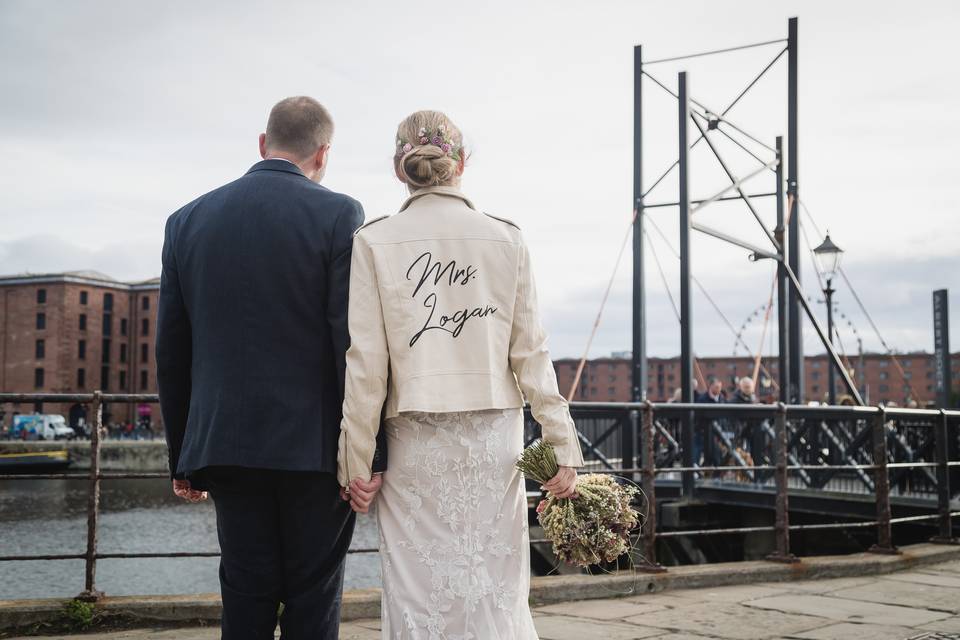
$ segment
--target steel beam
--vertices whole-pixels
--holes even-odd
[[[697,222],[691,222],[690,228],[712,236],[748,250],[763,258],[779,260],[779,255],[768,250],[764,249],[723,232]]]
[[[798,18],[789,18],[788,27],[788,172],[787,184],[788,200],[790,204],[787,245],[789,249],[787,256],[787,263],[796,278],[797,290],[791,290],[788,298],[789,328],[789,358],[791,387],[790,402],[799,404],[805,402],[802,320],[800,305],[804,302],[802,290],[799,285],[801,281],[801,271],[799,231],[798,141]]]
[[[633,247],[632,353],[631,400],[637,403],[646,400],[648,386],[647,381],[645,293],[643,229],[645,212],[644,211],[642,175],[643,164],[642,143],[642,83],[643,67],[641,46],[635,46],[634,51],[634,123],[633,158],[633,187],[635,214],[632,233]]]
[[[691,274],[690,243],[691,229],[691,210],[689,190],[689,145],[688,141],[689,117],[689,101],[686,72],[679,72],[678,78],[679,178],[680,292],[681,355],[680,366],[681,402],[692,403],[694,399],[692,383],[693,373]],[[682,423],[682,462],[685,467],[693,467],[694,424],[692,412],[684,412]],[[695,482],[694,473],[686,470],[683,474],[683,483],[684,495],[689,498],[693,497]]]
[[[736,190],[769,240],[778,252],[781,250],[781,245],[770,231],[766,227],[751,200],[749,195],[744,191],[738,179],[734,175],[707,134],[707,132],[694,116],[693,121],[696,126],[720,165],[730,180],[732,184],[736,186]],[[776,166],[779,167],[779,154],[776,160]]]
[[[778,329],[778,371],[780,380],[779,401],[785,403],[790,402],[790,398],[789,331],[788,304],[789,284],[783,264],[784,258],[788,253],[785,229],[784,209],[782,136],[777,136],[776,143],[778,163],[776,169],[776,197],[777,225],[774,233],[781,249],[781,257],[777,265],[777,307]]]

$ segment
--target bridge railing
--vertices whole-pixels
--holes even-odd
[[[733,534],[774,531],[777,550],[769,559],[791,561],[789,531],[812,529],[876,528],[876,552],[894,553],[892,527],[899,523],[930,521],[937,525],[936,541],[953,541],[952,521],[960,512],[951,511],[951,504],[960,491],[960,411],[838,406],[652,403],[571,403],[588,471],[614,473],[641,483],[647,502],[647,521],[643,531],[643,558],[656,568],[656,539],[674,537]],[[666,531],[657,531],[657,480],[679,480],[682,498],[694,499],[713,488],[772,491],[776,519],[768,526]],[[789,499],[806,493],[872,500],[875,506],[873,519],[819,524],[789,524]],[[918,507],[928,506],[933,513],[893,518],[891,504],[897,500]],[[539,428],[527,412],[526,443],[539,438]]]
[[[771,405],[718,405],[665,403],[573,403],[571,407],[589,471],[612,473],[641,483],[646,499],[647,520],[642,533],[643,554],[651,570],[665,570],[656,563],[656,540],[662,538],[775,531],[777,549],[770,560],[791,562],[789,532],[809,529],[876,528],[876,552],[895,553],[891,526],[905,522],[936,521],[939,529],[934,541],[953,542],[952,521],[960,512],[951,511],[951,501],[960,489],[960,411],[888,409],[880,407],[822,407]],[[45,402],[90,404],[92,419],[89,472],[0,475],[0,480],[83,479],[88,482],[86,551],[82,554],[0,555],[0,562],[39,560],[85,560],[85,588],[79,597],[94,601],[104,594],[95,588],[98,559],[220,556],[219,552],[100,553],[98,546],[101,484],[103,480],[168,478],[167,473],[105,473],[100,469],[104,435],[103,410],[104,403],[157,403],[155,394],[108,394],[97,391],[85,394],[32,394],[0,393],[0,404]],[[775,521],[768,526],[657,531],[657,478],[679,478],[683,497],[695,498],[698,490],[723,483],[771,487],[775,493]],[[832,491],[870,495],[876,503],[876,518],[856,522],[790,525],[788,498],[801,490]],[[936,514],[892,518],[891,499],[918,496],[935,501]],[[527,412],[527,443],[539,436],[539,428]],[[353,549],[349,553],[372,553],[376,548]]]

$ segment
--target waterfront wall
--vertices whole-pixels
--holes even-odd
[[[108,471],[149,472],[167,472],[168,468],[166,443],[162,440],[105,440],[101,447],[101,470]],[[67,471],[89,470],[90,466],[90,441],[0,441],[0,453],[18,453],[67,449],[72,463]]]

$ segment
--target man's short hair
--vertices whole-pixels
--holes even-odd
[[[327,109],[313,98],[305,96],[294,96],[280,101],[272,109],[269,116],[266,131],[266,147],[273,150],[284,151],[295,154],[299,158],[305,158],[316,151],[320,146],[330,144],[334,128],[333,121]]]

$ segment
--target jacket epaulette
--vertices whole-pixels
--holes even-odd
[[[355,231],[355,235],[365,228],[370,226],[389,217],[389,215],[384,215],[373,219],[367,222],[362,225]]]
[[[484,212],[484,215],[502,222],[512,226],[519,230],[521,228],[513,221]]]

